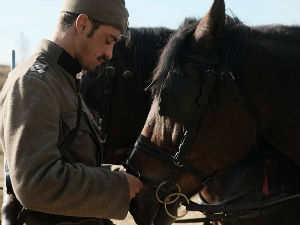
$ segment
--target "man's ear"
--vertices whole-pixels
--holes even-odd
[[[77,18],[75,22],[75,26],[76,30],[78,33],[78,34],[82,34],[86,36],[89,32],[90,31],[91,23],[89,17],[85,14],[80,14]]]

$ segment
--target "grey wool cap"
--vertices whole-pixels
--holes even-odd
[[[90,17],[104,24],[113,26],[121,31],[121,33],[125,33],[128,26],[128,18],[129,14],[125,6],[125,0],[64,0],[63,5],[60,12],[66,12],[78,14],[86,14]]]

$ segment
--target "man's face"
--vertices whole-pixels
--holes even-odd
[[[88,71],[92,71],[100,64],[107,60],[110,60],[112,57],[113,46],[120,36],[121,32],[117,29],[111,26],[107,25],[101,25],[94,33],[92,37],[86,37],[82,39],[79,45],[77,55],[77,59],[81,65],[84,70]]]

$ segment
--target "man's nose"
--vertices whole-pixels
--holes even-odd
[[[112,58],[113,50],[113,45],[112,47],[108,47],[105,52],[105,56],[106,60],[110,60]]]

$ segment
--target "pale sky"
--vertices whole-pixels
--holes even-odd
[[[11,65],[11,54],[12,48],[16,50],[16,59],[18,63],[34,52],[38,45],[40,40],[44,38],[49,39],[55,28],[63,0],[0,0],[1,4],[0,17],[0,64]],[[189,17],[201,18],[206,13],[213,1],[214,0],[126,0],[126,5],[130,15],[129,19],[130,27],[149,27],[162,26],[175,29],[183,22],[184,18]],[[233,12],[243,22],[247,25],[255,25],[279,23],[289,25],[300,24],[300,0],[225,0],[227,13]]]

